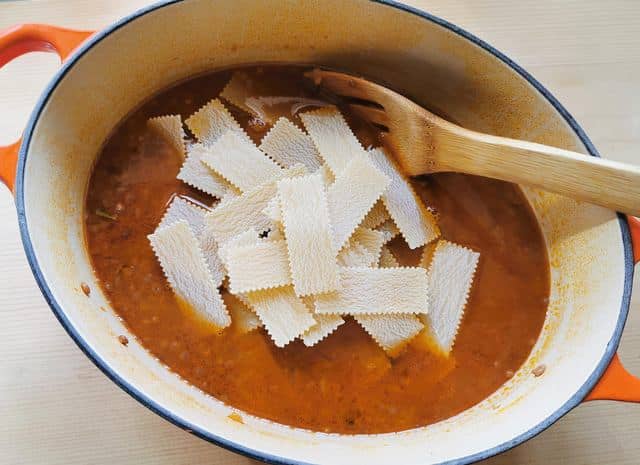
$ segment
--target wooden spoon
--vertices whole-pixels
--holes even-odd
[[[483,176],[539,188],[579,200],[585,201],[636,216],[640,215],[640,168],[633,166],[541,144],[495,136],[466,129],[439,117],[395,92],[361,78],[337,72],[315,69],[307,74],[316,84],[345,99],[348,107],[354,113],[389,131],[385,140],[407,174],[412,176],[438,172],[457,172]]]

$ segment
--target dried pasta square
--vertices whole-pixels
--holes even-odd
[[[229,312],[231,317],[233,327],[241,334],[250,332],[262,326],[262,324],[256,314],[250,309],[249,305],[245,304],[242,298],[226,292],[222,297]]]
[[[208,167],[203,164],[201,158],[206,152],[205,147],[212,144],[221,136],[228,131],[234,131],[250,143],[252,141],[222,103],[217,99],[213,99],[188,118],[185,122],[190,131],[197,137],[201,144],[196,144],[189,152],[177,177],[188,184],[209,194],[219,198],[237,194],[238,190]]]
[[[410,314],[383,315],[356,315],[354,318],[365,330],[387,353],[396,354],[401,348],[423,330],[424,325],[416,315]]]
[[[338,327],[344,323],[344,319],[338,315],[314,315],[314,318],[317,323],[306,331],[301,337],[304,344],[309,347],[313,346],[335,331]]]
[[[277,193],[277,179],[306,175],[306,169],[301,165],[297,165],[292,168],[285,170],[275,179],[267,182],[237,197],[222,202],[213,210],[205,215],[205,227],[215,237],[219,244],[223,244],[235,236],[244,232],[249,229],[254,229],[258,232],[262,232],[272,228],[272,221],[264,215],[263,211],[267,206],[269,202]]]
[[[340,290],[334,292],[316,296],[315,301],[315,309],[317,314],[382,314],[405,313],[428,313],[428,283],[427,272],[422,268],[344,268],[340,269]]]
[[[386,242],[386,238],[384,233],[380,231],[361,227],[359,227],[352,236],[351,240],[361,244],[363,246],[372,254],[374,259],[371,266],[379,260],[382,248]]]
[[[225,274],[224,267],[218,255],[218,244],[212,236],[204,230],[204,216],[207,210],[183,198],[176,196],[171,202],[157,228],[160,229],[182,220],[186,221],[189,225],[199,242],[201,250],[217,286],[221,284]]]
[[[269,201],[263,212],[268,218],[274,222],[278,223],[282,223],[282,217],[279,202],[277,194]]]
[[[206,147],[201,144],[193,144],[189,150],[186,158],[177,176],[178,179],[193,187],[218,198],[225,198],[230,195],[234,195],[239,193],[238,189],[228,182],[223,177],[216,173],[202,162],[202,156],[207,152]]]
[[[377,169],[367,158],[360,157],[352,160],[336,178],[334,183],[328,189],[327,196],[331,223],[334,233],[334,241],[337,251],[341,248],[374,205],[386,189],[390,182],[389,178]]]
[[[376,255],[357,241],[353,240],[338,253],[338,265],[346,267],[368,267],[373,266],[377,261]]]
[[[269,289],[248,293],[247,298],[249,302],[277,347],[283,347],[296,338],[300,336],[317,323],[311,312],[300,298],[296,296],[291,286],[272,289]]]
[[[182,120],[180,115],[167,115],[150,118],[147,122],[147,126],[158,133],[167,143],[171,145],[174,150],[184,159],[186,155],[185,142],[185,133],[182,124]]]
[[[282,169],[272,159],[268,157],[251,142],[234,131],[227,131],[205,150],[201,157],[201,161],[241,191],[245,192],[281,175]]]
[[[228,131],[235,131],[250,142],[250,138],[220,100],[213,99],[184,121],[189,129],[203,145],[211,145],[221,136]]]
[[[286,243],[282,240],[275,241],[261,240],[254,244],[229,247],[225,252],[230,283],[230,291],[235,294],[244,293],[264,289],[284,286],[291,283]]]
[[[220,94],[220,97],[258,119],[267,123],[271,123],[278,117],[278,103],[283,102],[288,102],[292,98],[284,97],[281,89],[273,89],[272,87],[275,82],[268,82],[265,87],[264,78],[260,79],[254,74],[243,70],[234,72],[231,78]]]
[[[386,221],[391,219],[385,207],[383,202],[380,200],[376,202],[376,203],[366,216],[360,225],[362,227],[372,229],[376,228],[382,224]]]
[[[259,148],[283,167],[288,168],[296,164],[300,163],[304,164],[311,174],[320,168],[322,161],[312,139],[287,118],[281,117],[276,122],[270,130],[263,138],[260,144]]]
[[[333,235],[330,223],[327,201],[321,176],[315,174],[303,177],[284,179],[278,182],[278,192],[293,283],[296,294],[300,296],[332,291],[338,288],[338,279],[337,252],[333,245]]]
[[[438,237],[440,232],[433,214],[428,211],[409,183],[393,163],[380,148],[369,151],[370,156],[375,165],[391,179],[391,183],[382,198],[387,210],[411,249],[417,248],[430,242]]]
[[[158,230],[149,236],[152,247],[173,290],[178,300],[220,328],[226,328],[231,322],[229,315],[216,283],[207,265],[200,249],[198,241],[186,221],[182,220]]]
[[[431,300],[430,311],[428,315],[420,315],[425,324],[429,326],[435,341],[444,353],[449,353],[454,344],[460,322],[462,319],[479,259],[479,254],[465,247],[441,239],[436,245],[428,272],[428,282]]]
[[[300,114],[300,118],[323,159],[324,159],[335,176],[339,175],[346,167],[349,162],[356,158],[366,158],[366,152],[346,122],[342,114],[333,105]]]
[[[231,77],[231,78],[220,93],[220,97],[248,113],[258,116],[254,109],[247,105],[246,101],[255,91],[252,87],[252,82],[247,73],[242,71],[240,72],[234,72]]]

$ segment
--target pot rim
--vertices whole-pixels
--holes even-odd
[[[308,465],[306,463],[258,451],[218,436],[187,421],[151,399],[118,373],[87,344],[71,323],[51,292],[38,263],[30,237],[25,211],[24,194],[24,180],[27,155],[36,124],[51,95],[74,64],[96,45],[112,33],[140,17],[165,7],[189,0],[162,0],[140,9],[118,20],[90,37],[77,48],[49,82],[41,94],[29,118],[23,137],[19,153],[16,181],[16,205],[21,237],[30,268],[45,299],[56,317],[69,335],[90,360],[112,381],[144,406],[180,428],[228,450],[265,462],[275,464]],[[480,452],[440,463],[442,465],[464,465],[488,458],[508,450],[534,437],[546,429],[579,404],[593,388],[601,377],[615,354],[620,341],[629,310],[634,269],[633,254],[630,231],[624,215],[617,213],[624,250],[624,283],[620,311],[614,332],[605,349],[603,356],[585,382],[569,399],[552,414],[532,428],[510,440]],[[527,81],[554,107],[578,137],[591,156],[601,157],[584,131],[571,115],[553,95],[529,73],[501,52],[481,39],[454,24],[419,9],[391,0],[368,0],[373,2],[411,14],[433,23],[468,40],[500,60]]]

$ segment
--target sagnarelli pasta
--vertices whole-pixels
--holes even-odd
[[[368,213],[360,225],[362,227],[373,229],[384,223],[386,221],[391,219],[382,200],[378,200],[371,210]]]
[[[336,178],[327,191],[327,196],[330,218],[334,236],[334,242],[336,250],[340,250],[386,189],[390,182],[389,178],[378,170],[367,158],[357,157],[352,160]]]
[[[193,145],[181,172],[183,178],[191,163],[200,169],[199,188],[226,198],[208,212],[182,199],[175,199],[169,207],[158,229],[186,220],[195,236],[208,239],[199,248],[212,247],[215,267],[209,266],[213,285],[219,286],[224,281],[233,309],[242,331],[253,330],[259,318],[276,344],[282,346],[297,338],[310,346],[325,338],[345,322],[341,314],[351,314],[387,353],[392,354],[418,334],[424,325],[417,315],[429,324],[429,331],[437,332],[429,318],[430,302],[426,261],[434,247],[426,245],[421,268],[403,268],[385,244],[401,232],[412,247],[437,235],[437,226],[406,181],[382,151],[365,152],[338,111],[332,107],[306,112],[301,117],[310,135],[306,134],[286,118],[280,118],[263,139],[261,149],[257,148],[219,100],[212,100],[187,120],[187,125],[202,143]],[[179,119],[169,117],[160,126],[174,128]],[[309,176],[308,170],[319,172]]]
[[[429,313],[429,301],[427,271],[422,268],[375,268],[357,267],[353,268],[343,267],[340,271],[340,277],[339,290],[316,296],[315,303],[315,311],[319,314],[348,314],[355,315],[360,314]]]
[[[257,329],[262,326],[262,324],[256,314],[252,310],[242,297],[229,293],[224,293],[222,296],[232,321],[232,325],[239,333],[246,333]]]
[[[182,124],[182,120],[180,115],[167,115],[163,116],[159,116],[148,119],[147,122],[148,127],[160,134],[165,141],[184,159],[186,155],[185,140],[185,133]]]
[[[284,286],[291,283],[291,276],[289,270],[286,241],[282,240],[260,240],[256,243],[248,245],[236,245],[228,247],[225,253],[226,264],[229,276],[230,293],[240,294],[258,290]]]
[[[228,131],[232,131],[237,132],[242,138],[251,139],[219,99],[213,99],[184,121],[189,129],[203,145],[210,145],[215,142],[218,138]]]
[[[428,211],[409,183],[390,159],[386,155],[382,149],[377,148],[369,152],[371,159],[377,167],[391,179],[391,184],[382,197],[385,206],[410,248],[414,249],[432,241],[440,235],[438,226],[432,213]]]
[[[204,216],[207,210],[204,208],[195,204],[188,200],[179,196],[177,196],[172,199],[164,213],[163,217],[157,227],[159,229],[170,225],[181,220],[186,221],[192,229],[195,235],[197,236],[201,234],[204,228]]]
[[[243,137],[236,131],[228,131],[207,147],[201,157],[201,161],[241,191],[245,192],[279,176],[282,172],[282,168],[260,150],[250,141]]]
[[[214,238],[209,233],[204,230],[204,216],[207,210],[183,198],[176,196],[172,201],[164,214],[158,227],[160,229],[182,220],[186,221],[199,242],[202,253],[212,274],[215,283],[218,287],[226,274],[218,253],[218,245]]]
[[[239,108],[243,109],[248,113],[258,116],[252,108],[245,103],[247,98],[251,97],[253,93],[251,87],[251,83],[248,76],[244,73],[240,72],[234,72],[229,81],[225,86],[220,93],[220,97]]]
[[[401,348],[423,330],[424,325],[416,315],[410,314],[395,314],[391,315],[379,314],[362,314],[354,316],[355,320],[360,324],[385,351],[393,355],[398,352]]]
[[[356,240],[351,240],[338,254],[337,260],[339,265],[345,267],[370,267],[375,265],[377,261],[376,255]]]
[[[428,272],[428,278],[431,301],[429,315],[420,315],[424,323],[429,326],[432,337],[443,352],[448,354],[453,346],[466,305],[476,269],[478,264],[479,254],[465,247],[444,240],[440,240],[434,250]]]
[[[303,113],[299,116],[320,154],[335,176],[339,175],[349,162],[355,158],[368,156],[366,152],[349,127],[341,113],[334,107],[326,107]]]
[[[277,193],[277,179],[306,175],[306,168],[302,165],[297,165],[282,172],[279,177],[227,201],[221,202],[216,208],[205,215],[205,226],[221,244],[249,229],[254,229],[260,233],[271,228],[272,224],[271,220],[264,215],[263,211]]]
[[[188,184],[218,198],[223,198],[228,195],[238,194],[238,190],[208,167],[203,164],[201,159],[206,151],[205,147],[214,143],[220,136],[229,131],[236,132],[239,136],[251,143],[250,139],[243,129],[226,108],[218,99],[213,99],[188,118],[185,122],[190,131],[194,134],[200,143],[191,148],[177,177]]]
[[[311,347],[324,339],[346,321],[339,315],[319,315],[317,314],[312,316],[316,322],[316,324],[303,333],[300,338],[306,346]],[[311,309],[314,307],[313,302],[313,298],[307,297],[302,299],[306,306]]]
[[[166,277],[179,301],[195,311],[219,328],[226,328],[231,322],[229,315],[216,283],[205,261],[196,238],[186,221],[182,220],[157,230],[149,236],[149,240]]]
[[[280,204],[293,284],[296,294],[301,296],[332,291],[338,288],[339,281],[337,259],[326,196],[321,176],[318,173],[304,177],[284,179],[278,182],[278,195]]]
[[[236,72],[249,77],[250,89],[239,102],[255,111],[255,116],[225,101],[225,106],[258,147],[282,115],[294,125],[295,132],[308,142],[312,141],[298,115],[318,107],[312,100],[323,95],[309,82],[302,86],[303,70],[287,65],[265,65],[218,72],[162,92],[127,121],[117,126],[97,161],[87,190],[84,217],[88,251],[100,286],[137,341],[148,348],[157,359],[194,386],[226,403],[230,408],[290,426],[340,434],[377,434],[421,428],[436,419],[459,413],[460,405],[475,405],[517,371],[527,356],[544,322],[549,270],[541,234],[524,196],[513,186],[483,178],[448,173],[406,179],[440,224],[443,238],[488,254],[480,260],[463,317],[449,357],[435,356],[429,351],[441,351],[432,334],[432,297],[427,303],[427,315],[409,313],[377,314],[315,313],[315,301],[340,290],[295,297],[292,281],[276,278],[289,272],[289,252],[276,254],[278,267],[256,265],[263,273],[244,285],[252,287],[292,282],[272,288],[268,292],[288,290],[293,299],[284,311],[262,317],[294,316],[285,320],[271,319],[268,332],[246,296],[268,290],[232,289],[228,266],[222,267],[223,282],[218,286],[232,323],[224,330],[198,317],[193,309],[184,312],[146,239],[169,207],[163,227],[181,219],[180,205],[205,215],[227,210],[214,230],[205,227],[223,262],[225,251],[240,247],[274,249],[272,241],[286,241],[277,191],[260,190],[267,202],[255,213],[247,195],[238,203],[232,202],[268,183],[242,191],[198,159],[207,179],[224,180],[223,188],[231,188],[220,201],[175,179],[183,161],[160,131],[146,126],[148,116],[180,114],[185,120]],[[336,254],[338,267],[381,270],[421,266],[428,270],[438,238],[411,251],[380,197]],[[358,117],[350,103],[334,100],[348,111],[343,117],[369,157],[368,147],[383,144],[397,147],[395,140]],[[326,194],[345,171],[333,173],[312,142],[318,166],[305,172],[319,174]],[[207,150],[219,140],[200,140],[184,124],[187,151],[195,147]],[[282,92],[269,94],[264,82],[274,78],[288,87]],[[246,268],[251,261],[265,262],[263,254],[244,253],[247,259],[236,257]],[[190,217],[187,221],[206,259],[205,246]],[[477,375],[483,389],[468,389],[468,374]],[[92,285],[91,296],[78,295],[92,304],[100,294]],[[237,183],[251,182],[241,170],[234,172]],[[348,211],[353,196],[347,190],[341,201]],[[117,349],[123,353],[137,348],[137,344]],[[513,348],[510,358],[503,355],[506,346]],[[329,214],[329,225],[333,225],[338,215]],[[508,286],[489,287],[497,282],[509,282]],[[240,211],[241,220],[235,221],[232,212]],[[271,157],[285,171],[286,164]],[[260,270],[249,269],[244,278]]]
[[[317,323],[311,312],[300,298],[296,296],[291,286],[276,288],[247,293],[247,299],[270,335],[276,346],[283,347],[296,338],[303,334]]]
[[[177,178],[189,185],[210,195],[221,199],[230,196],[235,196],[239,194],[239,190],[221,176],[216,173],[202,162],[202,157],[207,151],[205,146],[201,144],[194,144],[190,148],[179,172]]]
[[[279,96],[263,95],[264,89],[261,81],[251,78],[247,73],[240,71],[236,71],[232,75],[230,80],[220,93],[220,97],[237,107],[252,115],[257,119],[264,123],[273,123],[278,116],[277,104],[291,100],[291,97]]]
[[[312,173],[318,170],[322,164],[318,151],[309,135],[305,133],[287,118],[280,117],[266,135],[263,138],[259,146],[260,149],[283,167],[288,168],[299,163],[303,164]]]

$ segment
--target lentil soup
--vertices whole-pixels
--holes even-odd
[[[172,146],[146,126],[148,117],[177,113],[186,118],[219,93],[232,74],[228,70],[192,78],[156,95],[124,119],[103,146],[88,186],[85,208],[86,240],[94,271],[108,300],[133,334],[155,357],[190,383],[238,410],[295,427],[346,434],[394,432],[427,425],[454,415],[483,400],[508,380],[527,358],[541,330],[546,313],[550,280],[545,243],[535,217],[520,189],[509,183],[447,172],[413,180],[414,187],[426,204],[436,211],[443,237],[481,253],[475,280],[453,349],[448,358],[436,353],[416,340],[390,358],[352,318],[312,348],[297,340],[282,348],[276,347],[263,329],[241,334],[233,324],[220,332],[178,303],[146,238],[157,226],[169,202],[178,194],[207,207],[217,201],[175,179],[183,161]],[[271,65],[247,68],[243,71],[260,78],[261,85],[279,98],[269,112],[289,117],[299,125],[298,113],[331,98],[318,92],[302,75],[303,67]],[[227,107],[257,144],[271,126],[260,119],[230,105]],[[378,145],[383,137],[378,129],[347,114],[347,121],[365,147]],[[421,250],[410,250],[401,238],[395,238],[389,245],[401,264],[416,266]]]

